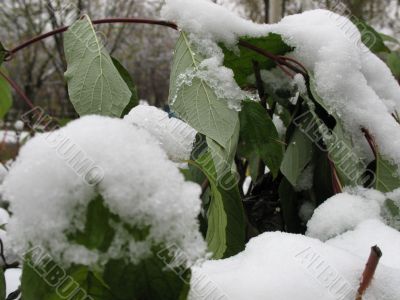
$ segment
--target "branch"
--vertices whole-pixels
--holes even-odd
[[[375,245],[375,246],[371,247],[371,252],[364,270],[358,291],[357,292],[356,300],[362,300],[362,298],[364,294],[369,286],[372,280],[376,270],[378,264],[381,257],[382,257],[382,253],[379,247]]]
[[[332,186],[334,194],[337,194],[342,193],[343,188],[341,183],[335,166],[331,159],[330,159],[328,155],[328,161],[331,171],[332,182]]]
[[[33,103],[29,98],[18,85],[18,84],[11,79],[5,74],[0,69],[0,76],[2,76],[12,87],[15,91],[25,102],[29,107],[33,109],[34,107]]]
[[[306,77],[307,77],[307,70],[301,63],[292,58],[274,54],[267,51],[243,40],[239,40],[238,44],[243,47],[253,51],[274,61],[283,72],[290,77],[293,77],[295,73],[299,73]],[[94,24],[126,23],[145,24],[158,25],[168,27],[178,31],[178,26],[174,23],[168,21],[147,19],[133,18],[108,18],[104,19],[94,20],[91,22]],[[60,28],[59,28],[35,37],[8,51],[7,52],[5,59],[7,61],[11,60],[15,53],[31,45],[48,37],[67,31],[70,26],[65,26]],[[294,74],[288,71],[291,70]]]
[[[93,20],[92,23],[95,24],[123,23],[149,24],[169,27],[173,29],[178,30],[177,25],[171,22],[156,20],[147,19],[129,18],[107,18],[105,19]],[[23,49],[33,44],[46,38],[57,34],[62,33],[68,30],[69,26],[64,26],[46,33],[42,34],[31,39],[23,43],[8,51],[5,58],[6,61],[11,60],[14,54]]]

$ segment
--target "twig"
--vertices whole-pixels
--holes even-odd
[[[262,80],[259,62],[254,60],[253,63],[253,67],[255,75],[256,81],[256,85],[261,102],[260,102],[264,109],[267,109],[267,95],[265,92],[264,85]]]
[[[382,252],[379,247],[375,245],[375,246],[371,247],[371,251],[366,265],[363,273],[362,276],[359,288],[357,292],[356,300],[362,300],[362,298],[364,294],[368,288],[372,280],[379,262],[379,261],[382,256]]]
[[[34,104],[18,85],[16,82],[15,82],[0,70],[0,76],[2,76],[12,87],[15,91],[24,101],[32,110],[34,108]]]
[[[210,183],[207,177],[202,184],[201,187],[202,191],[201,194],[201,198],[203,197],[208,188],[210,184]]]
[[[332,181],[332,186],[334,194],[337,194],[342,193],[343,188],[337,173],[336,167],[335,166],[331,159],[328,156],[328,160],[331,171]]]
[[[363,128],[362,131],[363,132],[370,147],[373,152],[375,158],[377,158],[377,146],[374,139],[371,135],[367,129]]]
[[[288,76],[293,77],[295,73],[300,73],[307,77],[307,71],[303,65],[297,61],[291,58],[279,55],[273,54],[265,50],[243,40],[239,40],[238,44],[241,46],[260,54],[276,62],[279,68]],[[168,27],[178,31],[178,26],[174,23],[166,21],[160,20],[155,20],[144,18],[107,18],[105,19],[93,20],[92,23],[95,24],[124,23],[146,24],[157,25]],[[48,37],[64,32],[68,30],[69,26],[65,26],[54,30],[40,35],[30,39],[22,44],[17,46],[10,50],[8,50],[6,55],[5,60],[11,60],[16,53],[21,50],[31,45]],[[289,71],[290,69],[294,74]]]
[[[144,19],[134,18],[108,18],[104,19],[94,20],[91,22],[94,24],[122,23],[150,24],[169,27],[176,30],[178,29],[176,24],[170,22],[159,20]],[[69,26],[65,26],[54,30],[40,35],[33,38],[21,44],[10,50],[8,50],[6,55],[5,60],[11,60],[14,54],[23,49],[31,45],[48,37],[64,32],[68,30]]]

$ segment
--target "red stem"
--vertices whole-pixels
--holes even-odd
[[[169,27],[176,30],[178,29],[177,25],[171,22],[156,20],[145,19],[131,18],[108,18],[104,19],[94,20],[91,22],[94,24],[122,23],[129,23],[148,24],[164,26]],[[46,38],[66,31],[68,30],[69,26],[65,26],[54,30],[40,35],[35,37],[8,51],[8,53],[5,60],[10,60],[14,54],[20,50],[25,48],[32,44],[33,44]]]
[[[279,56],[271,53],[263,49],[242,40],[239,40],[239,45],[262,55],[276,62],[279,68],[288,76],[292,77],[295,75],[290,73],[287,69],[291,70],[296,73],[300,73],[307,77],[307,71],[303,65],[294,59],[283,56]],[[94,24],[122,23],[150,24],[163,26],[178,30],[178,26],[174,23],[166,21],[158,20],[145,19],[133,18],[108,18],[104,19],[94,20],[91,22]],[[11,60],[14,54],[23,49],[31,45],[48,37],[64,32],[68,30],[69,26],[65,26],[35,37],[23,43],[8,51],[6,55],[5,60]],[[298,66],[290,64],[293,63]]]
[[[379,247],[375,245],[371,249],[370,255],[369,257],[363,273],[362,276],[359,288],[357,292],[356,300],[362,300],[362,298],[364,294],[369,286],[372,280],[379,262],[380,258],[382,257],[382,253]]]
[[[370,147],[373,152],[375,158],[377,158],[377,146],[374,139],[371,135],[367,129],[363,128],[362,131],[363,132]]]
[[[342,193],[343,188],[342,187],[340,180],[338,176],[336,168],[334,164],[328,156],[328,160],[331,171],[332,181],[332,186],[334,194],[337,194]]]

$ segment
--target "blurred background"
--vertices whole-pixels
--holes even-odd
[[[112,17],[135,17],[158,18],[163,0],[0,0],[0,40],[6,48],[10,49],[33,36],[73,23],[79,16],[86,13],[93,19]],[[128,69],[137,86],[140,98],[160,107],[165,105],[168,97],[169,75],[177,33],[170,29],[158,26],[110,24],[95,27],[103,37],[107,50]],[[34,104],[45,108],[52,116],[60,118],[73,118],[75,114],[67,95],[67,88],[63,76],[66,66],[63,50],[63,35],[56,35],[17,53],[13,60],[5,64],[11,78],[15,80]],[[305,1],[291,0],[213,0],[219,4],[224,5],[244,17],[260,23],[265,22],[276,22],[283,16],[292,14],[315,8],[332,8],[337,5],[338,0]],[[399,18],[400,0],[341,0],[354,15],[367,21],[379,31],[400,38],[400,23]],[[6,122],[2,122],[0,130],[12,124],[29,107],[15,94],[13,107],[6,117]]]

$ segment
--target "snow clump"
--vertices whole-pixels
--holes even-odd
[[[199,197],[201,190],[198,185],[186,181],[174,163],[170,161],[156,139],[147,131],[122,120],[99,116],[87,116],[71,122],[66,126],[52,133],[38,134],[23,146],[15,163],[4,180],[2,187],[3,198],[9,201],[12,214],[7,229],[10,241],[18,253],[25,253],[31,245],[45,248],[55,260],[65,265],[76,264],[101,266],[111,258],[116,259],[123,258],[134,263],[152,254],[152,246],[173,244],[177,247],[171,247],[171,252],[179,249],[185,253],[188,265],[205,255],[206,245],[200,233],[197,218],[200,212],[201,203]],[[118,217],[118,221],[104,220],[115,230],[115,234],[107,250],[90,249],[67,238],[84,230],[88,205],[100,196],[107,210]],[[87,169],[87,160],[103,172],[103,177],[95,184],[89,184],[81,175],[83,169]],[[136,241],[128,231],[126,226],[138,230],[148,230],[148,234],[140,241]]]

